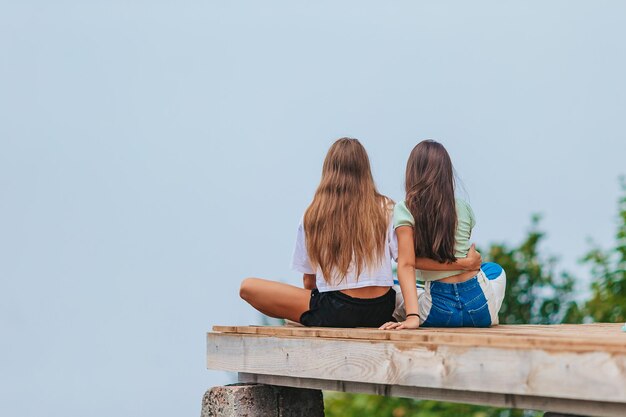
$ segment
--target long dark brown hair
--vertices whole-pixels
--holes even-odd
[[[414,234],[415,257],[424,257],[436,260],[440,262],[452,262],[456,260],[454,247],[457,222],[455,199],[454,169],[449,155],[441,143],[431,140],[425,140],[416,145],[412,151],[407,162],[405,182],[406,198],[406,204],[415,221]]]
[[[335,276],[341,280],[346,276],[352,264],[357,278],[365,268],[372,268],[381,263],[383,258],[390,213],[393,202],[377,191],[372,175],[368,156],[365,149],[357,139],[341,138],[331,146],[324,161],[321,180],[312,202],[305,213],[303,221],[307,251],[313,267],[319,266],[326,281],[328,282]]]

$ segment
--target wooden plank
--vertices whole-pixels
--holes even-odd
[[[593,324],[569,325],[503,325],[486,328],[423,328],[404,332],[416,334],[423,332],[434,334],[443,333],[470,335],[478,335],[482,334],[546,336],[560,338],[576,337],[580,338],[587,337],[599,337],[614,338],[625,341],[626,333],[620,331],[621,324],[605,323],[595,323]],[[272,335],[276,332],[292,332],[299,335],[316,335],[320,332],[328,332],[328,334],[340,334],[345,333],[347,338],[351,335],[382,333],[378,330],[369,328],[358,328],[354,329],[336,328],[296,327],[279,326],[214,326],[213,330],[218,332],[233,333],[247,333]]]
[[[239,382],[248,383],[258,383],[283,386],[345,392],[360,393],[432,400],[491,406],[496,407],[527,409],[603,417],[626,417],[626,404],[568,399],[551,398],[540,396],[516,395],[469,391],[376,384],[359,382],[343,381],[255,374],[239,373]]]
[[[425,328],[408,331],[384,331],[373,329],[310,328],[277,326],[214,326],[214,331],[231,334],[244,334],[289,337],[315,337],[363,340],[400,341],[437,345],[441,344],[463,346],[486,346],[516,348],[534,348],[555,351],[570,351],[574,352],[601,351],[612,353],[626,353],[626,333],[622,332],[620,324],[606,324],[533,326],[529,325],[511,326],[498,326],[486,329],[464,328],[457,329]]]
[[[623,339],[626,334],[620,331],[621,324],[611,323],[595,323],[591,324],[567,325],[502,325],[486,328],[420,328],[410,332],[444,333],[469,334],[529,335],[559,337],[573,337],[596,336],[614,337]],[[260,333],[269,335],[277,331],[292,331],[301,335],[310,334],[314,335],[321,331],[327,331],[333,333],[340,333],[355,334],[373,332],[380,332],[376,329],[366,328],[338,329],[334,328],[296,327],[276,326],[213,326],[213,331],[231,333]]]
[[[574,352],[487,346],[469,346],[421,343],[392,340],[384,341],[339,338],[282,336],[260,336],[255,334],[209,333],[207,337],[207,366],[211,369],[258,374],[319,379],[443,389],[464,390],[505,394],[542,396],[593,401],[626,402],[626,355],[602,351]]]

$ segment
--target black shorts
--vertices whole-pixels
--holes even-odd
[[[392,317],[395,307],[396,293],[391,287],[387,293],[379,297],[368,299],[351,297],[339,291],[320,292],[316,289],[312,290],[310,302],[310,310],[303,313],[300,319],[300,323],[306,326],[331,327],[378,327],[389,321],[397,321]]]

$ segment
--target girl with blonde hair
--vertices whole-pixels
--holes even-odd
[[[282,283],[255,278],[247,278],[241,283],[240,296],[258,310],[268,316],[287,319],[309,326],[348,327],[377,327],[390,320],[394,311],[396,294],[392,288],[393,282],[391,259],[396,257],[396,242],[391,222],[393,201],[377,191],[372,175],[368,155],[358,139],[341,138],[331,146],[324,161],[321,181],[298,229],[296,243],[291,268],[303,274],[303,288]]]

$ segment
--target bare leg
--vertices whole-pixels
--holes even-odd
[[[299,323],[301,315],[305,312],[309,310],[309,304],[312,291],[290,285],[258,278],[248,278],[243,280],[240,289],[240,297],[262,313],[271,317],[288,319]]]

